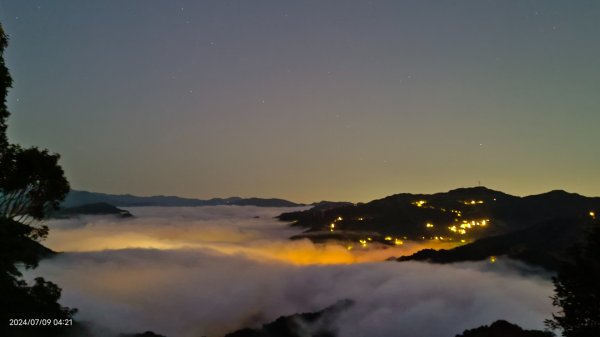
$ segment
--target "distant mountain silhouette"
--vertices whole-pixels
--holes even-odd
[[[173,196],[151,196],[147,197],[130,195],[131,194],[118,195],[92,192],[71,190],[62,204],[62,207],[73,207],[87,204],[106,203],[111,205],[123,207],[142,206],[208,206],[225,205],[248,206],[271,207],[291,207],[304,205],[282,199],[272,198],[242,198],[238,197],[224,198],[216,198],[205,200],[200,199],[184,198]]]
[[[297,314],[286,316],[282,316],[270,323],[264,325],[260,328],[256,329],[246,328],[225,335],[225,337],[335,337],[336,335],[332,322],[339,313],[354,304],[351,300],[342,300],[332,306],[318,312]]]
[[[51,213],[49,218],[67,218],[80,215],[115,215],[121,217],[131,217],[132,215],[129,211],[118,208],[110,204],[103,202],[97,202],[99,203],[84,204],[79,206],[69,207],[62,208],[57,211]]]

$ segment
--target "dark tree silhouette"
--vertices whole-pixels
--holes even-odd
[[[560,308],[560,312],[554,315],[552,320],[545,321],[548,327],[555,329],[561,329],[564,337],[583,337],[600,336],[600,224],[596,223],[583,247],[579,246],[575,247],[572,253],[573,257],[572,262],[564,263],[557,275],[553,280],[555,288],[555,294],[552,298],[554,305]]]
[[[4,51],[8,44],[8,38],[0,24],[0,217],[14,219],[20,222],[29,222],[42,219],[50,210],[58,208],[59,202],[63,200],[69,190],[69,186],[62,169],[58,164],[59,154],[51,154],[46,150],[41,150],[37,148],[25,148],[8,142],[6,133],[7,125],[7,120],[10,115],[6,105],[7,94],[12,85],[12,80],[4,60]]]
[[[30,148],[24,149],[16,145],[9,145],[0,162],[0,207],[0,216],[18,220],[16,221],[29,223],[33,220],[40,220],[50,211],[57,209],[61,201],[69,191],[69,186],[62,169],[58,164],[59,156],[37,148]]]
[[[0,336],[21,337],[92,337],[91,331],[86,327],[72,319],[77,310],[60,305],[61,287],[40,277],[35,279],[33,285],[28,285],[22,278],[18,265],[28,268],[36,267],[40,259],[55,253],[37,242],[47,236],[48,228],[35,222],[44,218],[52,211],[58,209],[60,203],[69,191],[69,184],[58,162],[60,156],[35,147],[25,148],[9,142],[6,134],[7,120],[10,115],[6,105],[7,94],[12,85],[12,79],[4,61],[4,51],[8,44],[8,39],[0,23]],[[9,326],[9,319],[25,319],[36,318],[51,319],[54,323],[49,326]],[[150,332],[132,336],[165,337]],[[54,320],[63,324],[55,325]]]
[[[3,58],[4,51],[8,44],[8,39],[4,32],[2,27],[0,24],[0,150],[1,151],[7,148],[8,142],[6,134],[6,130],[7,126],[6,121],[9,116],[9,113],[6,104],[6,99],[9,88],[11,88],[12,84],[12,79],[6,66],[5,67],[4,56]],[[3,154],[0,152],[0,158]]]
[[[58,302],[62,291],[57,285],[37,277],[33,285],[29,285],[23,280],[17,264],[27,268],[35,267],[40,259],[53,253],[37,242],[47,236],[48,230],[47,226],[33,225],[34,221],[43,219],[50,210],[56,209],[69,190],[69,185],[58,162],[59,156],[37,148],[25,148],[9,143],[6,133],[7,120],[10,115],[6,105],[7,94],[12,85],[12,80],[4,61],[4,51],[8,44],[8,38],[0,24],[0,336],[64,336],[64,331],[72,332],[81,327],[69,330],[61,326],[9,326],[9,319],[42,318],[55,320],[71,320],[75,310],[61,306]]]

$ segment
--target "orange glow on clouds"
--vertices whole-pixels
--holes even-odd
[[[160,216],[138,217],[130,219],[109,220],[99,217],[82,218],[84,225],[70,226],[53,226],[62,220],[50,222],[51,233],[45,244],[53,250],[68,252],[86,252],[137,248],[166,250],[187,249],[207,249],[219,254],[230,255],[240,255],[253,260],[268,262],[279,262],[296,265],[325,264],[345,264],[380,261],[393,257],[410,254],[425,248],[451,248],[457,244],[436,241],[418,242],[405,241],[404,245],[392,246],[371,243],[368,248],[356,247],[352,250],[347,249],[347,242],[333,242],[326,244],[316,244],[307,239],[290,241],[289,237],[300,231],[289,228],[285,223],[274,220],[272,216],[257,218],[243,216],[238,218],[229,214],[223,214],[223,219],[218,216],[208,219],[187,218],[181,219]],[[196,212],[202,212],[204,208],[197,208]],[[245,210],[252,212],[253,208]],[[276,209],[272,212],[281,212]]]

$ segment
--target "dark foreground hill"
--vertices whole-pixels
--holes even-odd
[[[464,331],[463,334],[458,335],[455,337],[555,337],[551,332],[535,330],[525,330],[516,325],[503,320],[499,320],[488,326],[484,326],[469,330]]]
[[[147,331],[143,333],[131,334],[122,334],[118,336],[120,337],[165,337],[164,335],[160,335],[155,333],[151,331]]]
[[[71,207],[80,206],[85,204],[106,203],[117,206],[125,207],[140,206],[210,206],[225,205],[248,206],[271,207],[287,207],[302,206],[302,204],[298,204],[287,200],[274,198],[242,198],[238,197],[224,198],[216,198],[205,200],[188,198],[184,198],[173,196],[151,196],[147,197],[130,195],[131,194],[118,195],[83,191],[71,190],[62,204],[62,207]]]
[[[264,325],[260,328],[254,329],[248,328],[242,329],[226,335],[223,337],[338,337],[334,322],[337,315],[352,304],[352,301],[346,300],[319,312],[296,314],[288,316],[282,316],[270,323]],[[525,330],[516,325],[503,320],[499,320],[488,326],[483,326],[465,331],[455,337],[555,337],[551,332],[535,330]]]
[[[474,261],[492,259],[502,256],[522,261],[532,265],[540,266],[550,270],[557,270],[561,263],[567,259],[568,251],[574,244],[582,241],[593,226],[600,226],[597,220],[592,220],[585,217],[578,218],[558,218],[542,222],[528,228],[501,235],[483,238],[468,244],[448,250],[443,249],[439,250],[429,249],[422,250],[412,255],[400,257],[397,261],[426,261],[436,263],[449,263],[465,261]]]
[[[349,300],[343,300],[330,307],[320,311],[312,313],[304,313],[287,316],[282,316],[270,323],[264,325],[260,328],[255,329],[247,328],[236,331],[225,335],[225,337],[333,337],[337,336],[332,323],[339,313],[351,306],[353,302]]]

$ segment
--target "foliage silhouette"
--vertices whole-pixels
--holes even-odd
[[[58,322],[70,322],[76,310],[61,306],[58,302],[62,291],[57,285],[37,277],[33,285],[29,285],[22,279],[22,275],[17,266],[28,268],[35,267],[41,258],[53,253],[37,242],[47,236],[48,227],[32,224],[37,220],[43,219],[49,210],[56,209],[70,189],[62,169],[58,164],[59,155],[35,148],[23,148],[18,145],[10,144],[6,135],[7,119],[10,115],[6,105],[7,94],[12,85],[12,80],[4,61],[4,51],[8,44],[8,38],[0,24],[0,323],[0,335],[18,337],[41,336],[65,336],[65,331],[72,333],[76,330],[84,331],[77,325],[72,329],[68,329],[63,325],[54,324],[54,319]],[[51,319],[53,324],[44,326],[35,325],[13,326],[9,324],[11,319]]]
[[[65,197],[69,190],[69,186],[62,169],[58,164],[59,155],[50,153],[46,150],[40,150],[36,147],[24,149],[16,145],[9,145],[0,162],[0,216],[8,218],[15,218],[21,222],[29,222],[33,220],[40,220],[51,211],[58,208],[60,201]],[[38,238],[44,238],[43,234]]]
[[[600,224],[596,223],[589,235],[585,246],[576,246],[572,251],[573,260],[564,263],[553,281],[555,288],[555,294],[552,298],[554,305],[560,308],[560,312],[553,315],[553,319],[546,321],[547,326],[554,329],[561,329],[564,337],[577,337],[600,336]]]
[[[6,104],[6,99],[9,88],[11,88],[12,84],[12,79],[6,66],[5,67],[4,56],[3,58],[4,51],[8,44],[8,38],[5,33],[1,25],[0,26],[0,151],[7,148],[8,142],[6,134],[6,130],[7,126],[6,121],[10,114],[9,113]],[[2,155],[0,152],[0,156]]]

